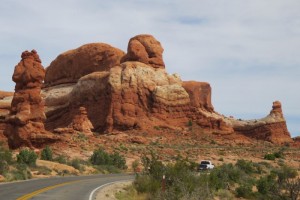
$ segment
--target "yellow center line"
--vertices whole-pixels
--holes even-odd
[[[80,181],[72,181],[59,184],[50,186],[48,187],[43,188],[39,190],[37,190],[31,193],[29,193],[18,198],[16,199],[19,200],[28,200],[37,195],[46,191],[59,187],[70,184],[82,181],[83,180],[78,180]]]

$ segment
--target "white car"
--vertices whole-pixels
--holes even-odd
[[[198,168],[198,170],[204,170],[213,169],[215,167],[213,163],[212,165],[212,162],[208,160],[202,160],[199,165]]]

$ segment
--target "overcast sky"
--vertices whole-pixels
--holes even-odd
[[[264,117],[270,112],[273,101],[280,100],[283,105],[283,110],[288,123],[288,128],[293,136],[300,135],[300,94],[299,90],[300,82],[300,0],[294,0],[150,0],[54,0],[50,1],[32,0],[2,0],[0,6],[0,90],[13,90],[14,84],[11,80],[14,67],[20,60],[21,51],[36,49],[40,56],[45,67],[61,53],[67,50],[75,48],[87,43],[96,42],[108,43],[125,51],[130,38],[138,34],[146,33],[154,35],[161,43],[164,48],[164,59],[168,73],[179,73],[183,80],[193,80],[210,82],[212,89],[212,99],[216,111],[226,115],[232,115],[238,118],[247,119]]]

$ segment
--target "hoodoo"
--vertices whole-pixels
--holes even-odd
[[[22,146],[26,146],[30,147],[39,146],[56,140],[52,134],[44,129],[44,120],[46,119],[44,111],[44,106],[41,94],[41,89],[45,75],[45,71],[41,63],[41,61],[36,51],[32,50],[31,52],[27,51],[23,52],[21,56],[21,60],[15,68],[12,79],[16,83],[15,90],[11,105],[10,114],[6,117],[7,123],[4,134],[7,136],[9,145],[12,148],[16,148]]]

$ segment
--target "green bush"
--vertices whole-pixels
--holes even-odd
[[[0,174],[3,174],[9,170],[9,166],[5,160],[0,160]]]
[[[49,146],[45,146],[47,147],[43,149],[41,153],[41,159],[44,160],[52,161],[53,159],[52,154],[52,150]]]
[[[54,161],[62,164],[67,164],[68,160],[66,156],[64,155],[61,155],[57,156],[55,159],[54,157]]]
[[[86,162],[77,158],[74,159],[72,159],[70,163],[71,166],[80,171],[83,171],[84,170],[84,166],[82,165]]]
[[[236,163],[236,167],[237,167],[243,171],[247,174],[251,174],[255,172],[255,168],[252,162],[251,161],[247,161],[242,159],[240,161],[239,159]]]
[[[25,164],[29,166],[34,166],[36,165],[36,161],[38,156],[34,151],[26,149],[22,149],[24,150],[21,150],[17,156],[17,162],[20,164]]]
[[[95,150],[90,158],[90,162],[94,165],[112,165],[120,169],[126,169],[127,167],[125,157],[121,155],[117,152],[115,152],[112,154],[110,154],[105,151],[101,148],[96,150]]]
[[[5,148],[0,144],[0,161],[4,161],[8,164],[11,164],[13,161],[13,159],[11,151]]]
[[[153,194],[159,190],[160,188],[161,190],[161,182],[148,175],[145,175],[141,176],[137,176],[134,182],[135,189],[140,193],[149,193]]]
[[[116,167],[120,169],[127,169],[126,161],[124,156],[120,155],[118,152],[114,152],[114,153],[110,155],[111,159],[111,164]]]
[[[91,163],[94,165],[107,165],[111,163],[111,160],[110,155],[101,148],[100,148],[96,150],[95,150],[92,155],[90,159]]]
[[[216,190],[222,189],[226,189],[231,185],[239,182],[242,174],[242,171],[236,167],[232,164],[224,164],[222,165],[217,167],[213,170],[211,172],[209,176],[209,183],[211,187],[212,188]]]
[[[132,162],[132,168],[135,173],[139,172],[138,171],[139,161],[138,160],[134,160],[136,161]]]
[[[276,186],[276,182],[275,178],[277,178],[273,175],[266,175],[268,176],[261,177],[257,182],[256,186],[258,190],[259,193],[263,195],[265,195],[269,193],[273,188],[274,190]]]
[[[241,185],[237,188],[236,188],[235,192],[236,190],[236,195],[237,197],[250,198],[252,195],[253,194],[252,189],[252,185],[248,184],[243,184]]]
[[[141,158],[144,169],[142,174],[137,176],[135,180],[134,185],[136,189],[139,193],[147,193],[151,194],[151,199],[195,199],[195,197],[199,198],[200,195],[204,200],[211,194],[211,190],[207,187],[208,185],[208,174],[201,174],[201,176],[195,176],[196,171],[195,169],[197,165],[187,159],[182,159],[181,157],[177,157],[176,162],[172,164],[170,163],[166,165],[161,162],[158,157],[155,153],[151,152],[150,156],[145,155]],[[162,188],[166,188],[164,192],[162,192]],[[163,180],[163,176],[166,178]]]
[[[266,154],[264,157],[265,160],[275,160],[276,158],[277,157],[273,154]]]

